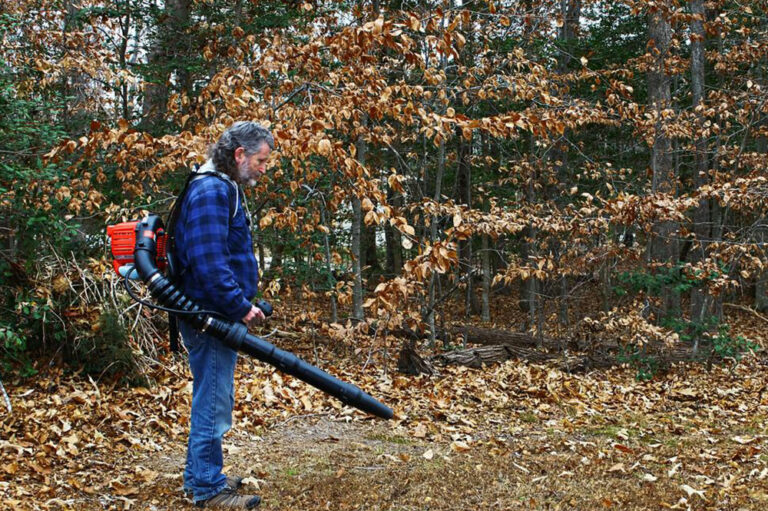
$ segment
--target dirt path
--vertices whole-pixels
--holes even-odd
[[[762,451],[767,432],[762,418],[747,426],[742,437],[725,430],[701,432],[695,423],[652,425],[654,418],[627,415],[610,420],[602,418],[580,428],[561,429],[566,419],[542,424],[528,416],[526,426],[509,435],[498,434],[481,444],[468,448],[454,442],[432,442],[399,435],[381,422],[348,422],[327,417],[298,418],[276,426],[258,438],[236,433],[227,445],[228,472],[245,476],[249,490],[257,492],[264,498],[263,509],[286,510],[388,510],[395,511],[476,509],[656,509],[664,507],[682,509],[764,509],[768,504],[768,461]],[[161,475],[149,490],[163,496],[157,499],[137,499],[137,509],[194,509],[173,489],[179,486],[178,470],[183,460],[183,450],[178,445],[162,456],[145,462]]]

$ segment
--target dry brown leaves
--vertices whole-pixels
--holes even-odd
[[[740,366],[713,369],[683,366],[650,383],[636,382],[632,372],[625,369],[571,376],[551,367],[512,362],[486,369],[447,368],[438,377],[406,377],[356,363],[336,367],[320,359],[317,365],[359,386],[396,409],[395,419],[389,423],[376,422],[295,379],[250,360],[240,360],[233,441],[226,455],[237,464],[264,443],[253,443],[289,425],[326,416],[332,422],[351,423],[348,438],[338,432],[324,437],[333,451],[323,456],[356,453],[333,464],[333,481],[353,480],[363,471],[354,469],[359,463],[376,463],[389,479],[378,481],[386,487],[403,483],[401,477],[424,479],[418,499],[433,499],[434,509],[448,509],[441,488],[427,483],[439,466],[465,480],[472,475],[483,499],[492,497],[509,505],[545,505],[553,496],[535,492],[534,487],[562,490],[578,507],[642,508],[645,504],[679,509],[739,505],[750,508],[768,498],[768,460],[765,454],[768,369],[762,360],[750,359]],[[18,509],[175,509],[183,503],[179,490],[192,383],[182,360],[155,374],[156,385],[152,388],[113,388],[56,369],[25,382],[6,382],[14,409],[0,418],[0,503]],[[272,481],[288,493],[284,502],[300,503],[306,510],[324,507],[311,497],[313,491],[335,501],[331,508],[356,508],[354,495],[325,495],[326,488],[291,495],[291,481],[281,481],[281,472],[294,470],[289,458],[267,457],[273,467],[251,475]],[[525,502],[479,481],[486,470],[508,470]],[[592,495],[576,488],[579,478],[596,482],[605,478],[613,496],[597,488]],[[406,510],[418,495],[387,497],[383,487],[375,495]]]

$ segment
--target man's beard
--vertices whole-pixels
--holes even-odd
[[[249,169],[249,163],[247,159],[241,163],[238,163],[238,180],[241,184],[252,187],[258,183],[258,179],[251,176]]]

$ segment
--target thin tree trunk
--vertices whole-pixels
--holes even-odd
[[[581,0],[560,0],[560,9],[563,23],[558,32],[557,38],[559,50],[558,55],[558,74],[564,74],[568,72],[580,30],[580,16],[582,4]],[[557,171],[561,190],[565,183],[571,182],[568,169],[568,145],[563,141],[556,145],[552,152],[552,156],[557,162]],[[568,328],[568,298],[569,292],[568,279],[562,274],[559,278],[558,321],[563,327]],[[566,129],[562,138],[570,137],[570,130]]]
[[[676,191],[676,178],[672,159],[670,138],[665,134],[662,112],[671,106],[671,93],[670,78],[665,69],[665,60],[669,52],[671,37],[671,27],[662,9],[649,14],[649,47],[654,59],[647,76],[650,109],[656,116],[656,120],[651,162],[651,168],[653,173],[652,184],[652,192],[674,195]],[[673,237],[678,229],[676,223],[671,221],[662,221],[654,226],[650,239],[650,260],[673,266],[677,263],[678,243]],[[662,291],[662,305],[657,319],[661,319],[679,309],[679,295],[673,292],[672,287],[666,286]]]
[[[572,59],[572,51],[579,32],[579,22],[582,4],[581,0],[560,0],[560,8],[563,24],[559,29],[557,37],[560,50],[558,53],[558,72],[562,74],[566,72]]]
[[[764,269],[758,277],[756,281],[755,292],[755,309],[762,312],[768,311],[768,269]],[[757,233],[757,241],[763,244],[763,248],[768,240],[768,216],[763,216],[759,223]],[[768,85],[765,79],[766,68],[768,65],[768,60],[764,56],[758,64],[757,77],[758,83],[765,89]],[[756,148],[757,152],[764,155],[768,154],[768,139],[764,136],[758,136],[756,143]],[[768,27],[768,21],[764,16],[762,25],[764,30]],[[767,121],[763,120],[759,126],[765,126]]]
[[[271,258],[269,266],[264,273],[263,279],[266,283],[272,280],[277,272],[280,271],[283,265],[283,257],[285,250],[285,243],[278,242],[274,244],[274,248],[271,252]]]
[[[522,309],[528,313],[528,319],[527,328],[533,328],[537,323],[537,310],[538,304],[537,300],[539,289],[539,282],[537,278],[530,276],[521,281],[520,298],[520,304]],[[522,231],[523,241],[521,249],[521,260],[523,264],[527,264],[531,262],[531,258],[534,254],[536,243],[536,229],[531,223]],[[526,188],[526,200],[529,205],[534,204],[536,199],[535,184],[536,177],[534,167],[534,162],[531,161],[531,173],[528,177]],[[534,156],[535,146],[534,135],[530,134],[530,148],[531,160],[533,160]]]
[[[768,311],[768,270],[764,269],[757,278],[755,288],[755,309],[761,312],[765,312]],[[760,224],[758,227],[757,242],[762,244],[763,248],[768,241],[768,217],[764,217],[760,220]]]
[[[355,196],[352,201],[353,210],[351,247],[353,260],[353,320],[360,321],[364,320],[363,297],[362,269],[361,264],[363,255],[362,252],[362,241],[363,217],[361,201],[359,197]],[[356,143],[356,151],[357,159],[361,166],[365,166],[367,146],[362,132],[358,137]],[[361,121],[361,125],[363,129],[367,128],[368,122],[367,115],[363,114]]]
[[[492,280],[491,243],[489,234],[482,234],[481,239],[482,288],[481,299],[481,319],[486,322],[491,322],[490,303],[490,299]],[[488,138],[486,134],[481,132],[481,161],[483,160],[482,156],[489,154],[488,145]],[[486,195],[483,199],[483,211],[487,212],[490,208],[490,203]],[[486,170],[491,165],[485,165]]]
[[[120,32],[121,39],[118,50],[118,58],[121,70],[127,70],[127,50],[130,37],[131,13],[130,9],[126,8],[124,16],[119,18]],[[119,102],[121,106],[122,117],[128,121],[131,117],[129,108],[128,87],[128,83],[124,80],[119,89]]]
[[[694,185],[697,190],[709,182],[707,155],[707,144],[703,134],[704,117],[700,112],[700,108],[704,101],[705,73],[705,44],[706,34],[703,24],[706,14],[704,0],[691,0],[691,10],[696,19],[691,22],[691,75],[692,105],[696,115]],[[695,264],[704,259],[706,252],[706,246],[711,238],[710,201],[706,199],[701,199],[693,214],[694,249],[690,253],[691,262]],[[702,322],[709,314],[707,304],[712,304],[711,300],[707,300],[707,289],[694,289],[691,294],[691,308],[690,315],[691,321]]]
[[[436,286],[437,272],[433,271],[430,278],[428,293],[428,305],[426,322],[430,332],[430,346],[433,347],[435,343],[435,290]],[[433,199],[438,202],[441,196],[442,182],[445,169],[445,144],[444,139],[441,139],[438,150],[438,162],[435,183],[435,191]],[[437,227],[439,218],[435,214],[430,221],[430,242],[433,246],[438,237]]]
[[[489,236],[486,234],[482,234],[482,252],[481,256],[482,266],[482,288],[481,311],[481,316],[483,321],[488,322],[491,320],[490,309],[490,293],[492,276],[491,275],[490,253],[489,242]]]
[[[401,245],[402,243],[400,230],[387,223],[385,227],[386,257],[386,272],[388,276],[395,277],[401,273],[403,263]],[[388,187],[387,194],[388,203],[393,207],[398,208],[402,206],[402,198],[395,195],[395,191]]]
[[[471,148],[471,140],[465,140],[461,129],[457,129],[456,134],[458,141],[457,184],[457,202],[471,208],[471,164],[470,160]],[[466,283],[465,308],[465,317],[469,317],[479,309],[474,293],[474,285],[472,255],[472,238],[459,242],[459,267],[457,271],[459,279],[465,279]]]
[[[361,225],[363,221],[361,202],[359,198],[355,197],[352,201],[353,211],[352,228],[351,247],[353,262],[353,311],[352,318],[357,321],[361,321],[364,317],[361,265],[360,259],[361,255]]]
[[[77,119],[81,113],[80,107],[85,100],[84,93],[86,89],[84,86],[84,79],[79,72],[71,70],[67,70],[62,73],[61,82],[61,89],[62,97],[67,98],[63,105],[62,114],[62,123],[65,129],[70,136],[76,135],[81,126]],[[67,33],[78,30],[78,7],[74,1],[70,0],[64,1],[64,8],[65,14],[63,32]]]
[[[438,275],[433,268],[428,288],[428,300],[427,305],[426,318],[423,318],[427,324],[430,334],[429,341],[430,347],[434,347],[435,343],[435,334],[436,326],[435,321],[436,293],[435,293]],[[446,152],[445,143],[446,133],[440,133],[441,138],[439,143],[437,169],[435,179],[435,186],[433,199],[436,203],[440,202],[442,193],[442,182],[445,170],[445,156]],[[438,225],[439,217],[433,214],[430,224],[430,243],[433,247],[438,238]],[[445,74],[446,69],[446,57],[442,54],[440,58],[441,68]],[[445,16],[440,25],[444,27],[445,23]],[[442,88],[443,94],[445,90],[445,82],[443,82]]]
[[[331,323],[338,323],[338,301],[336,291],[336,280],[333,275],[332,258],[329,235],[330,226],[328,224],[326,216],[325,204],[323,203],[320,210],[321,216],[321,223],[326,229],[323,234],[323,241],[324,247],[327,278],[327,284],[329,288],[331,309]]]
[[[722,239],[724,228],[725,217],[727,210],[720,206],[719,201],[711,201],[710,213],[711,223],[711,240],[716,243]],[[711,172],[713,176],[716,176],[720,169],[720,157],[723,144],[723,134],[721,130],[716,137],[715,148],[710,159],[712,168]],[[714,298],[712,308],[712,314],[718,321],[722,320],[723,308],[723,294],[721,293]],[[724,34],[721,29],[718,29],[717,41],[719,54],[723,54],[724,50]],[[719,116],[715,119],[717,123],[725,122],[723,118]]]

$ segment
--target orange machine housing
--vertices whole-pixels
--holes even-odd
[[[111,253],[113,257],[113,269],[119,274],[119,268],[125,265],[134,263],[134,251],[136,240],[136,226],[139,221],[131,221],[107,226],[107,234],[110,238]],[[158,232],[144,233],[145,236],[155,239],[157,248],[156,265],[161,270],[165,270],[167,263],[167,240],[163,229],[158,229]]]

